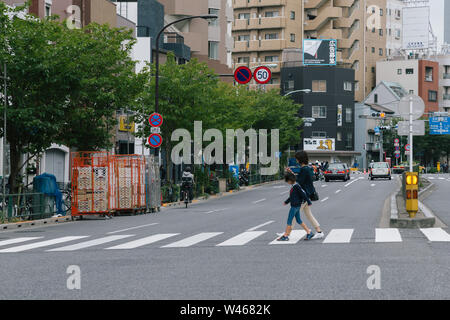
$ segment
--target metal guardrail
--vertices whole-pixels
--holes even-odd
[[[17,220],[21,221],[26,220],[33,220],[49,218],[55,214],[56,210],[54,197],[47,196],[42,193],[23,193],[21,194],[9,194],[5,196],[6,207],[5,210],[5,216],[3,216],[3,209],[2,205],[3,201],[3,195],[0,194],[0,219],[4,222],[11,222]]]

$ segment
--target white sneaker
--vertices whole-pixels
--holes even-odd
[[[317,233],[313,236],[312,240],[316,240],[324,238],[324,234],[322,231],[321,233]]]

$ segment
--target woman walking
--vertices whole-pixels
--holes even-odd
[[[312,169],[308,166],[309,160],[307,153],[305,151],[301,151],[296,153],[295,157],[301,168],[297,177],[297,182],[305,192],[310,199],[314,201],[314,195],[316,192],[313,182],[313,174]],[[311,208],[306,202],[301,207],[306,217],[310,222],[317,232],[312,239],[322,239],[324,236],[319,223],[312,213]],[[290,169],[287,170],[292,172]]]

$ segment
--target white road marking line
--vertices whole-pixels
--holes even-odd
[[[7,245],[19,243],[34,240],[40,239],[43,237],[22,237],[20,238],[10,239],[8,240],[0,241],[0,246],[5,246]]]
[[[345,185],[345,187],[348,187],[355,182],[359,181],[360,180],[365,178],[356,178],[354,179],[350,182]]]
[[[376,230],[375,242],[380,243],[402,242],[402,238],[398,229],[396,228],[388,228],[384,229],[376,229],[375,232]]]
[[[323,242],[324,243],[337,243],[335,244],[342,243],[350,243],[352,235],[354,231],[354,229],[332,229],[326,238]]]
[[[179,235],[179,233],[174,233],[176,234],[158,234],[150,236],[136,240],[119,245],[107,248],[106,249],[106,250],[129,249],[134,249],[140,247],[160,241],[165,239]]]
[[[371,187],[375,187],[377,185],[375,184],[371,184]]]
[[[267,225],[274,223],[274,221],[269,221],[267,222],[254,227],[247,230],[248,232],[257,230],[258,229]]]
[[[63,251],[74,251],[99,245],[123,239],[134,236],[135,235],[111,235],[113,236],[109,236],[101,238],[83,242],[71,245],[53,249],[48,250],[46,250],[50,252]]]
[[[428,179],[432,180],[436,180],[435,179],[434,177],[428,177]]]
[[[201,233],[184,239],[167,245],[160,247],[163,248],[183,248],[192,246],[201,242],[202,242],[224,233],[222,232],[217,232],[213,233]]]
[[[441,177],[440,176],[439,180],[445,180],[445,178]]]
[[[341,192],[342,190],[340,190],[340,189],[335,192],[337,194]]]
[[[112,234],[119,233],[127,231],[145,227],[157,225],[159,223],[152,223],[150,224],[149,224],[133,227],[119,230],[111,232],[106,233],[108,234]]]
[[[283,195],[289,193],[291,191],[286,191],[284,192],[283,192],[279,195]]]
[[[49,246],[56,244],[72,241],[89,237],[87,236],[66,236],[68,237],[63,237],[50,240],[43,241],[25,245],[13,247],[6,249],[0,250],[0,253],[12,253],[21,252],[33,249],[38,248]]]
[[[228,209],[229,208],[225,208],[221,209],[213,210],[206,212],[203,213],[208,214],[214,213],[221,212],[222,212]]]
[[[263,198],[265,199],[261,199],[253,202],[253,204],[258,204],[258,203],[266,201],[268,199]]]
[[[421,232],[427,237],[429,241],[434,242],[450,242],[450,235],[445,231],[441,228],[420,228]]]
[[[327,187],[327,185],[322,185],[322,189],[323,188]]]
[[[219,244],[216,246],[240,246],[244,245],[267,232],[268,231],[252,231],[250,232],[245,232],[238,235]]]
[[[321,202],[325,202],[325,201],[329,200],[329,197],[327,197],[322,200],[321,201]]]
[[[286,186],[274,186],[275,189],[279,189],[286,188]]]
[[[306,236],[306,232],[303,230],[294,230],[289,237],[289,241],[277,241],[277,239],[283,235],[283,233],[279,234],[279,237],[278,237],[273,241],[269,244],[272,245],[278,245],[295,244],[299,242],[300,240]]]

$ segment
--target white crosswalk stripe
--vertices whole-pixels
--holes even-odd
[[[429,241],[434,242],[450,242],[450,235],[445,231],[441,228],[424,228],[419,230],[427,237]]]
[[[172,233],[170,234],[158,234],[147,237],[129,242],[115,246],[107,248],[105,249],[110,250],[120,250],[133,249],[137,248],[157,242],[163,240],[179,235],[179,233]]]
[[[376,229],[376,231],[375,242],[380,243],[381,243],[402,242],[402,238],[398,229],[394,228],[389,228],[385,229]]]
[[[12,244],[15,244],[28,241],[40,239],[43,237],[22,237],[20,238],[10,239],[8,240],[0,241],[0,246],[4,246]]]
[[[249,232],[245,232],[240,234],[236,236],[217,245],[218,246],[242,246],[255,239],[267,232],[268,231],[253,231]]]
[[[79,243],[63,247],[48,250],[46,250],[51,252],[62,251],[74,251],[99,245],[131,237],[134,235],[112,235],[114,236],[109,236],[84,242]]]
[[[330,232],[323,242],[324,243],[334,243],[338,244],[343,243],[349,243],[351,240],[352,234],[353,236],[354,229],[334,229],[330,231]]]
[[[272,245],[278,245],[295,244],[299,242],[300,240],[306,236],[306,232],[303,230],[294,230],[289,237],[289,241],[278,241],[276,240],[284,234],[279,234],[279,237],[278,237],[273,241],[269,244]]]
[[[213,233],[201,233],[184,239],[161,247],[164,248],[180,248],[189,247],[204,241],[208,240],[221,234],[223,234],[223,232],[215,232]]]
[[[0,253],[12,253],[21,252],[33,249],[45,247],[62,243],[81,239],[89,237],[87,236],[66,236],[68,237],[63,237],[50,240],[43,241],[30,244],[23,245],[6,249],[0,250]]]

